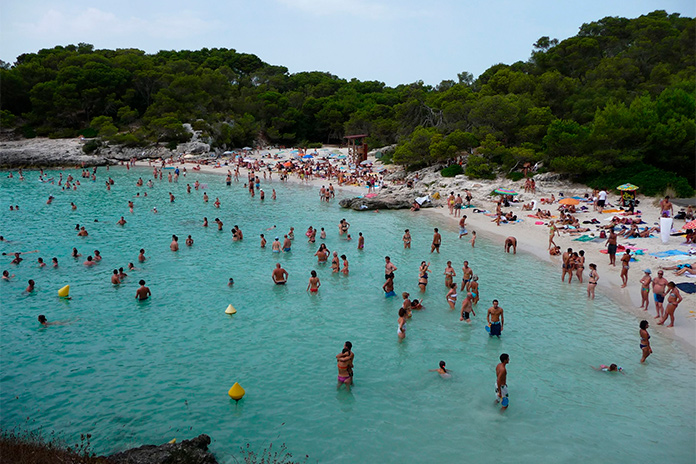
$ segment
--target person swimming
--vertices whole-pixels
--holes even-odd
[[[441,377],[446,379],[451,378],[450,370],[446,369],[446,362],[441,360],[439,363],[439,368],[437,369],[430,369],[429,372],[438,372]]]

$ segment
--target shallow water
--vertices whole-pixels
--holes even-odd
[[[696,366],[673,341],[652,334],[653,354],[646,365],[639,365],[638,320],[599,294],[594,302],[586,301],[585,286],[560,284],[557,270],[525,254],[507,255],[480,236],[474,250],[467,240],[457,241],[456,224],[405,212],[359,213],[320,203],[316,189],[273,182],[263,203],[247,196],[241,182],[226,188],[223,177],[190,174],[176,183],[157,181],[154,188],[134,187],[138,174],[147,180],[151,169],[110,169],[116,184],[108,193],[103,186],[105,170],[100,167],[98,183],[84,182],[77,192],[61,192],[58,186],[38,183],[35,171],[24,180],[0,178],[1,233],[13,243],[0,243],[1,252],[40,250],[15,267],[7,261],[0,267],[18,275],[10,282],[1,282],[0,393],[2,425],[61,431],[71,441],[88,432],[98,453],[208,433],[220,462],[233,462],[231,456],[247,443],[257,450],[286,443],[291,453],[322,462],[585,462],[693,462],[696,435],[694,389]],[[385,299],[381,289],[385,254],[398,266],[395,289],[419,299],[417,279],[420,260],[431,261],[433,271],[425,297],[425,311],[415,312],[403,344],[396,342],[398,298]],[[465,258],[480,277],[482,297],[471,325],[461,323],[446,305],[442,271],[450,259],[459,275]],[[321,240],[310,246],[303,235],[309,224],[327,229],[327,247],[349,257],[350,276],[331,274],[330,265],[317,265],[314,255]],[[352,392],[336,391],[336,356],[346,339],[354,342],[356,384]],[[494,370],[501,352],[509,353],[510,408],[502,415],[494,403]],[[490,340],[484,329],[486,309],[494,297],[506,311],[503,338]],[[271,254],[274,223],[282,234],[294,225],[297,234],[291,254]],[[109,281],[112,270],[133,261],[138,268],[116,289]],[[277,260],[291,273],[288,286],[273,286],[269,275]],[[309,270],[316,269],[323,284],[317,297],[306,294]],[[154,298],[142,304],[133,299],[140,278],[150,285]],[[184,187],[196,179],[208,184],[209,203],[204,204],[201,191],[187,195]],[[442,255],[429,254],[433,226],[443,231]],[[338,238],[337,223],[344,216],[351,224],[352,243]],[[248,394],[237,404],[226,395],[233,382],[240,382]],[[626,375],[595,372],[589,365],[622,364]],[[38,313],[70,325],[43,328],[35,321]],[[453,372],[447,381],[431,371],[442,358]],[[105,259],[89,269],[81,261],[96,248]],[[59,258],[60,268],[37,268],[36,257]],[[411,228],[414,248],[403,251],[401,237],[405,228]],[[70,283],[72,300],[59,300],[55,291]],[[28,296],[21,294],[29,278],[37,281],[37,293]],[[238,223],[246,239],[232,243],[230,229]],[[180,236],[180,252],[168,251],[172,233]],[[86,225],[90,237],[76,237],[76,223]],[[359,230],[366,236],[366,250],[356,251]],[[259,248],[259,233],[265,233],[269,243],[265,251]],[[69,256],[73,245],[85,256],[76,261]],[[148,261],[137,264],[138,249],[145,248]],[[223,314],[230,302],[239,310],[234,317]],[[221,217],[225,231],[218,232],[211,221]],[[189,233],[196,241],[192,248],[182,243]],[[135,213],[128,213],[127,199],[135,200]],[[8,204],[21,204],[20,212],[8,212]],[[128,222],[123,228],[114,224],[123,214]],[[278,202],[269,199],[272,186],[278,191]],[[202,217],[207,216],[213,227],[201,228]],[[212,204],[218,195],[223,205],[218,211]],[[133,198],[137,191],[150,193],[148,198]],[[44,204],[49,193],[57,197],[51,205]],[[173,205],[167,200],[169,190],[177,197]]]

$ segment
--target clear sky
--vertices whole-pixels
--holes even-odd
[[[563,39],[575,35],[582,24],[610,16],[635,17],[660,9],[690,17],[696,16],[696,1],[688,0],[588,0],[581,2],[557,0],[425,0],[197,0],[124,0],[120,1],[52,0],[3,0],[0,4],[0,59],[13,64],[18,55],[60,45],[91,43],[98,49],[137,48],[150,53],[171,49],[229,48],[256,55],[267,63],[286,66],[290,72],[326,71],[346,79],[377,80],[392,86],[421,80],[433,86],[446,79],[456,80],[459,72],[468,71],[476,77],[492,65],[527,60],[537,39],[542,36]]]

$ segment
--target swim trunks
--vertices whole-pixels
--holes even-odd
[[[465,312],[463,313],[464,319],[465,320],[470,320],[469,314],[470,314],[469,312]]]
[[[616,254],[617,249],[617,245],[613,244],[609,244],[607,249],[609,254]]]
[[[605,200],[597,200],[597,206],[603,207],[604,205],[605,207]]]
[[[290,252],[291,250],[291,248],[283,248],[283,251],[286,252]]]
[[[654,298],[655,302],[663,303],[664,301],[664,295],[662,294],[654,293]]]
[[[501,332],[502,326],[500,322],[492,322],[490,328],[490,336],[500,336]]]
[[[275,282],[276,285],[285,285],[286,283],[286,281],[278,281],[280,282]]]
[[[459,233],[459,235],[465,235],[469,233],[467,231],[466,228],[460,228]]]
[[[385,293],[385,297],[391,297],[396,296],[395,292],[394,291],[390,291]]]
[[[508,396],[508,390],[507,385],[502,385],[500,389],[500,397],[498,397],[499,394],[499,389],[496,381],[494,384],[494,389],[496,396],[497,397],[507,398]]]

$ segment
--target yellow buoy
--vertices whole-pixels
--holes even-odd
[[[71,286],[67,285],[58,290],[58,296],[61,297],[68,297],[69,293],[70,287]]]
[[[171,444],[175,444],[176,442],[176,438],[173,439],[167,443]]]
[[[229,396],[236,401],[239,401],[245,394],[245,390],[238,384],[240,383],[235,382],[228,392]]]
[[[226,314],[230,314],[231,315],[236,313],[237,311],[230,303],[225,311]]]

